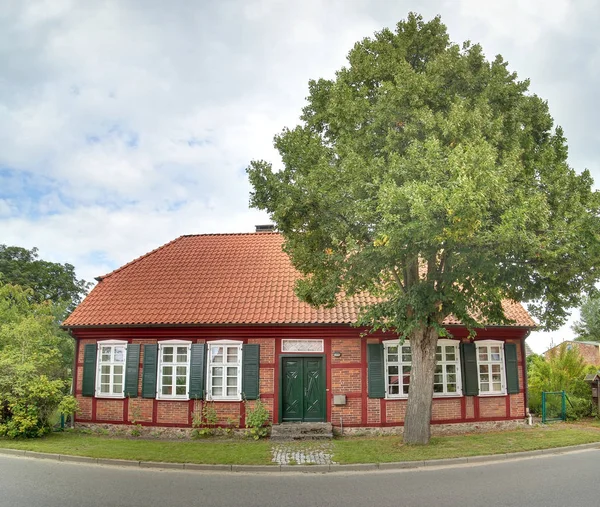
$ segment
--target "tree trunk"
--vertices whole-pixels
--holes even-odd
[[[415,331],[408,337],[411,345],[412,361],[410,377],[410,384],[404,426],[404,443],[411,444],[427,444],[430,439],[430,429],[435,365],[436,361],[436,350],[438,335],[434,329],[427,327]]]

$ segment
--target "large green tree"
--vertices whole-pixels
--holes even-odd
[[[583,340],[596,341],[600,342],[600,296],[597,296],[585,298],[580,309],[580,319],[571,327],[577,334],[577,340]]]
[[[73,310],[86,294],[91,284],[82,279],[77,279],[73,265],[67,263],[63,264],[46,261],[39,259],[38,249],[34,247],[30,250],[20,247],[0,244],[0,281],[7,284],[12,284],[33,289],[31,296],[36,302],[49,301],[57,303],[67,302],[67,311]]]
[[[393,30],[385,29],[355,44],[348,56],[348,66],[340,69],[333,79],[312,80],[300,124],[275,136],[275,145],[283,159],[283,169],[275,171],[267,161],[253,161],[247,171],[253,188],[250,204],[268,212],[285,238],[285,249],[303,277],[297,283],[297,295],[313,305],[333,306],[339,298],[365,292],[377,297],[379,302],[363,307],[359,324],[397,333],[412,344],[412,366],[404,435],[406,443],[427,443],[429,438],[437,337],[449,334],[442,324],[447,315],[454,315],[472,330],[487,323],[508,324],[501,302],[505,299],[533,302],[530,306],[545,327],[553,328],[563,323],[570,307],[578,304],[581,292],[590,289],[598,276],[600,216],[598,194],[592,191],[592,180],[587,170],[578,176],[567,164],[567,145],[561,129],[554,127],[546,102],[528,91],[529,81],[518,79],[501,56],[487,62],[480,45],[451,43],[445,27],[437,16],[429,22],[412,13]]]

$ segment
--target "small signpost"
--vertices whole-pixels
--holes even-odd
[[[585,381],[591,385],[593,402],[598,409],[598,413],[600,414],[600,398],[599,394],[600,390],[600,371],[595,373],[586,375]]]

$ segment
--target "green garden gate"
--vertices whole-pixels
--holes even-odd
[[[557,421],[566,421],[566,401],[567,397],[565,391],[560,391],[558,392],[542,392],[542,423]]]

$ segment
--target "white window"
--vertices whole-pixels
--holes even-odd
[[[384,351],[386,375],[386,397],[390,398],[407,397],[408,395],[412,357],[410,345],[407,341],[400,346],[398,340],[384,342]]]
[[[503,352],[503,342],[490,340],[484,341],[476,342],[477,357],[479,384],[479,395],[499,395],[506,394],[505,375]]]
[[[123,341],[98,341],[97,368],[96,391],[96,397],[111,397],[124,398],[124,383],[127,342]]]
[[[208,343],[207,391],[211,400],[237,401],[241,400],[241,396],[242,342],[232,341],[221,340]]]
[[[386,380],[386,398],[404,398],[408,396],[412,358],[410,343],[407,341],[400,345],[398,340],[384,342],[384,349]],[[436,351],[436,366],[434,376],[434,396],[448,396],[461,395],[460,359],[457,340],[438,340]]]
[[[460,359],[458,345],[458,341],[443,339],[439,339],[436,350],[436,364],[434,378],[434,396],[449,395],[461,395]]]
[[[188,399],[189,383],[190,354],[191,342],[175,340],[171,340],[163,342],[159,342],[159,356],[157,397],[160,399]]]

